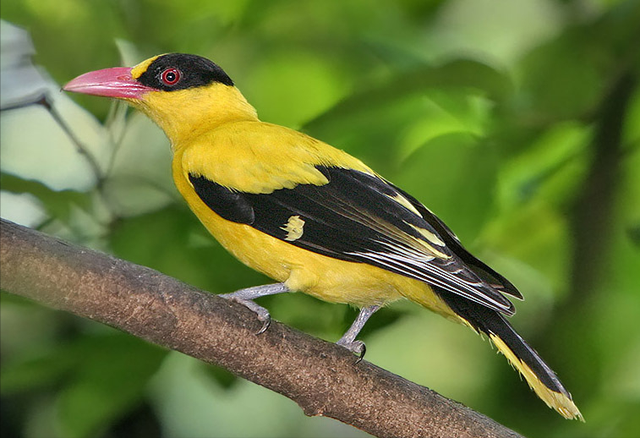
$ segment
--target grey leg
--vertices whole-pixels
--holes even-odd
[[[230,293],[218,295],[223,298],[240,303],[255,313],[260,321],[262,321],[263,326],[256,334],[260,334],[267,330],[270,324],[271,319],[268,310],[254,302],[253,300],[260,297],[282,293],[290,292],[289,288],[283,283],[278,283],[269,285],[257,286],[243,289]]]
[[[381,307],[377,305],[372,305],[374,306],[365,307],[361,309],[359,314],[351,326],[337,342],[337,344],[343,346],[359,356],[358,362],[363,358],[366,351],[366,347],[363,341],[355,341],[355,339],[362,329],[367,321],[376,311]]]

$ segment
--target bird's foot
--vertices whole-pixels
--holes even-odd
[[[357,356],[358,358],[355,363],[358,363],[364,358],[366,351],[366,346],[364,342],[357,340],[348,340],[343,338],[336,342],[336,344],[341,346],[347,349]]]
[[[233,301],[243,305],[256,314],[258,318],[262,323],[262,326],[256,334],[262,334],[267,330],[270,324],[271,320],[270,314],[268,310],[254,302],[253,299],[264,296],[282,293],[289,292],[288,287],[283,283],[277,283],[268,285],[252,287],[238,290],[232,293],[217,295],[225,299]]]
[[[337,342],[337,344],[346,348],[357,356],[356,364],[362,360],[366,352],[366,347],[363,341],[356,340],[356,338],[364,326],[366,322],[380,307],[379,305],[372,305],[361,309],[358,316],[349,329]]]

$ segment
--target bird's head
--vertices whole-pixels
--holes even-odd
[[[151,117],[165,132],[174,144],[180,141],[184,135],[194,136],[199,132],[207,131],[222,123],[237,120],[257,120],[256,111],[239,92],[230,78],[218,65],[203,57],[188,54],[172,53],[149,58],[132,68],[122,67],[110,68],[86,73],[72,80],[62,88],[66,91],[109,97],[125,100]]]

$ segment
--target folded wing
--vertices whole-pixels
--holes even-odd
[[[510,315],[514,313],[514,306],[502,293],[520,297],[515,287],[467,252],[454,235],[439,219],[413,198],[378,176],[355,170],[326,166],[316,166],[326,177],[329,182],[323,185],[303,184],[259,194],[236,191],[218,184],[203,175],[190,174],[189,179],[199,197],[217,214],[228,220],[249,225],[267,234],[301,248],[338,259],[369,264],[428,283],[497,311]]]

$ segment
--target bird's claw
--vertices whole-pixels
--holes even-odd
[[[359,363],[364,357],[366,353],[366,346],[364,342],[358,340],[350,341],[345,341],[341,339],[336,344],[339,345],[349,350],[358,357],[355,363]]]
[[[268,311],[265,317],[258,315],[258,319],[263,322],[262,323],[262,327],[254,334],[259,335],[265,332],[269,327],[271,323],[271,319],[269,314]]]

